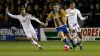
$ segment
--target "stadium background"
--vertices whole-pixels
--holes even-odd
[[[100,56],[100,27],[100,0],[0,0],[0,56]],[[55,3],[59,3],[61,8],[65,10],[69,7],[69,2],[71,1],[75,1],[76,5],[76,8],[80,10],[82,14],[82,16],[88,15],[89,17],[88,19],[84,21],[78,20],[81,27],[82,27],[82,31],[83,39],[84,40],[83,43],[84,50],[80,51],[78,47],[76,51],[72,50],[67,51],[69,52],[64,52],[63,49],[64,43],[61,41],[58,40],[61,40],[57,35],[57,33],[54,27],[53,20],[50,21],[48,27],[45,28],[45,27],[39,25],[37,22],[33,21],[32,20],[32,25],[34,26],[38,36],[39,40],[39,44],[41,44],[43,46],[44,50],[42,51],[38,50],[38,48],[37,48],[28,41],[25,35],[21,25],[19,21],[15,19],[11,18],[10,17],[6,15],[5,10],[6,7],[9,7],[10,12],[13,14],[20,14],[20,9],[23,7],[25,7],[27,12],[31,14],[43,22],[45,22],[45,20],[47,16],[53,8],[52,5]],[[11,29],[11,27],[16,27],[17,29],[16,33],[15,31],[14,33]],[[54,41],[48,41],[50,40],[52,40]],[[57,40],[58,41],[55,41],[53,40]]]
[[[9,17],[5,14],[5,7],[8,7],[11,13],[16,14],[20,14],[20,9],[23,7],[25,7],[27,12],[38,18],[42,21],[45,22],[45,20],[47,16],[50,12],[52,10],[53,10],[52,4],[53,5],[55,3],[59,3],[61,6],[60,7],[65,10],[69,7],[69,2],[71,1],[75,1],[76,5],[76,8],[80,10],[83,16],[88,15],[89,17],[89,19],[85,21],[79,21],[82,28],[83,27],[99,27],[100,25],[100,0],[0,0],[0,27],[4,27],[4,28],[13,26],[17,27],[21,27],[20,22],[18,20],[14,19],[13,19]],[[40,27],[40,25],[36,22],[32,21],[33,26],[36,27]],[[51,21],[50,23],[49,21],[49,26],[47,27],[54,27],[53,21]]]
[[[100,26],[100,0],[0,0],[0,40],[13,40],[14,42],[15,40],[27,40],[27,39],[23,31],[22,31],[22,27],[20,23],[19,20],[16,19],[14,19],[6,15],[5,10],[6,7],[8,7],[10,11],[12,14],[20,14],[20,10],[21,8],[25,8],[27,12],[28,13],[32,14],[34,16],[40,20],[45,23],[46,18],[48,15],[53,10],[53,5],[54,3],[59,3],[60,4],[60,8],[65,10],[69,8],[69,3],[70,3],[70,1],[74,1],[76,3],[76,8],[80,10],[82,14],[82,16],[85,16],[86,15],[90,17],[87,20],[82,21],[79,19],[78,21],[79,21],[79,23],[82,28],[88,28],[91,29],[90,31],[88,29],[86,30],[83,33],[87,34],[86,37],[89,37],[85,39],[88,39],[90,37],[90,38],[94,38],[94,36],[91,35],[91,34],[98,34],[95,37],[99,37],[99,31],[100,31],[99,29],[99,26]],[[60,38],[57,37],[57,32],[55,31],[55,32],[49,32],[53,30],[51,29],[50,28],[54,28],[54,23],[53,20],[50,21],[48,26],[46,27],[49,28],[50,31],[47,32],[44,32],[44,30],[43,31],[41,31],[41,28],[46,28],[40,25],[37,22],[34,21],[31,21],[32,25],[37,29],[37,32],[38,32],[38,38],[39,38],[39,40],[41,40],[41,38],[47,39],[46,38],[52,40],[54,39],[54,40],[60,40]],[[18,31],[14,34],[11,29],[10,29],[12,26],[18,28]],[[93,28],[97,28],[98,30],[96,31]],[[52,38],[47,38],[47,36]],[[89,32],[90,34],[88,35]],[[43,32],[45,33],[43,34]],[[43,37],[42,35],[44,35]],[[42,32],[42,34],[41,33]],[[49,34],[49,33],[51,33]],[[92,29],[91,29],[92,28]],[[86,32],[87,31],[87,32]],[[53,37],[54,36],[54,37]],[[99,39],[100,39],[100,38]],[[93,40],[92,41],[93,41]]]

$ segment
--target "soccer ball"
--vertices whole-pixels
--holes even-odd
[[[69,46],[68,45],[64,45],[64,46],[63,50],[66,51],[68,51],[69,50]]]

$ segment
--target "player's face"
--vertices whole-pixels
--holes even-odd
[[[21,15],[25,15],[26,14],[25,10],[21,10]]]
[[[54,11],[58,11],[58,6],[56,4],[54,7],[53,5]]]
[[[75,7],[75,3],[71,3],[70,6],[70,8],[74,9]]]

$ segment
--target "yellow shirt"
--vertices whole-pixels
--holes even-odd
[[[65,17],[66,13],[63,9],[60,10],[56,12],[55,11],[51,11],[48,17],[50,19],[54,18],[53,19],[55,24],[56,29],[58,27],[62,27],[60,26],[66,25],[66,15]]]

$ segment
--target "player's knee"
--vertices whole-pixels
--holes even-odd
[[[81,32],[78,32],[78,35],[81,39],[82,37]]]
[[[62,33],[58,33],[59,37],[64,38],[64,34]]]
[[[75,33],[75,30],[72,30],[72,33]]]
[[[71,36],[68,32],[66,35],[70,41],[72,38]]]
[[[31,41],[33,41],[33,38],[31,37],[28,39]]]
[[[38,38],[32,38],[36,41],[38,41]]]
[[[60,33],[59,36],[59,37],[63,37]]]
[[[79,41],[77,41],[77,37],[74,38],[74,42],[75,44]]]

